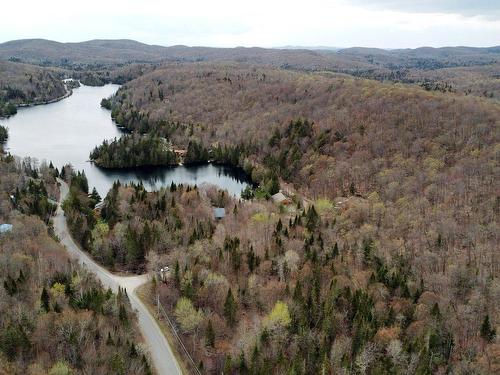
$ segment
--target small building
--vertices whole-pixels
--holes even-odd
[[[7,233],[11,232],[13,227],[12,224],[8,224],[4,223],[6,224],[0,224],[0,234]]]
[[[185,157],[187,153],[187,150],[185,149],[175,149],[173,150],[175,154],[179,157]]]
[[[214,216],[216,220],[220,220],[224,218],[225,216],[225,209],[223,208],[214,208]]]
[[[272,199],[274,203],[279,204],[288,205],[292,203],[292,200],[284,195],[281,191],[271,196],[271,200]]]
[[[98,210],[100,211],[103,207],[105,205],[104,201],[100,201],[102,202],[99,202],[95,205],[94,210]]]

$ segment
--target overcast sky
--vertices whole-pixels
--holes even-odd
[[[429,46],[487,46],[500,45],[500,0],[273,0],[118,0],[87,0],[83,1],[59,0],[7,0],[1,4],[0,42],[16,39],[31,38],[43,38],[65,42],[74,42],[95,39],[132,39],[151,44],[168,45],[185,44],[221,47],[250,46],[274,47],[279,46],[332,46],[341,47],[358,46],[391,48]]]

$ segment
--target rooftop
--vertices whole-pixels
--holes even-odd
[[[6,224],[7,223],[3,224],[0,224],[0,233],[4,233],[11,232],[13,227],[11,224]]]
[[[223,208],[214,208],[214,215],[216,219],[221,219],[225,217],[225,209]]]

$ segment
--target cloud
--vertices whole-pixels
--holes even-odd
[[[479,16],[491,19],[500,19],[500,5],[498,0],[345,0],[345,3],[358,6],[365,6],[374,9],[394,10],[407,12],[430,13],[450,13],[468,16]]]
[[[348,47],[359,46],[390,48],[457,45],[488,46],[500,44],[500,19],[464,15],[466,2],[461,0],[413,0],[307,0],[254,0],[250,2],[239,0],[140,0],[86,0],[84,8],[75,3],[64,0],[27,0],[4,2],[2,12],[13,16],[4,18],[0,24],[0,42],[14,39],[29,38],[43,38],[66,42],[72,42],[93,39],[107,39],[128,38],[151,44],[167,45],[182,44],[220,47],[251,46],[271,47],[287,45]],[[477,11],[471,12],[472,5],[467,8],[469,13],[486,12],[496,0],[471,2]],[[459,12],[456,4],[464,3]]]

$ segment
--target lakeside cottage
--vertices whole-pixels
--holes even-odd
[[[271,196],[271,198],[275,204],[279,204],[288,205],[292,203],[292,200],[286,196],[284,195],[282,191],[279,191],[279,192]]]

